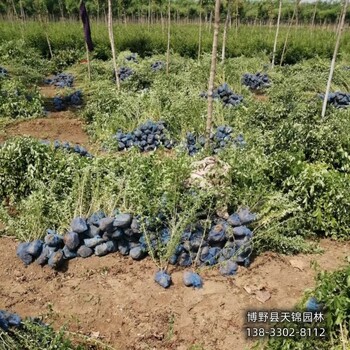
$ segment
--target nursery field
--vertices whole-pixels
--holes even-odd
[[[320,117],[335,36],[332,29],[293,27],[283,66],[279,64],[287,28],[282,28],[275,68],[270,65],[274,28],[241,26],[229,30],[225,62],[217,64],[213,95],[213,123],[210,138],[206,139],[207,99],[212,34],[208,28],[203,28],[203,45],[198,58],[198,28],[194,25],[174,25],[168,73],[166,67],[166,34],[161,25],[141,25],[115,26],[119,90],[116,85],[107,32],[103,23],[91,23],[96,48],[90,55],[90,78],[80,23],[49,23],[47,30],[52,52],[51,56],[41,22],[0,24],[0,167],[0,350],[32,349],[256,349],[275,350],[302,349],[347,350],[350,344],[350,139],[350,71],[348,29],[344,31],[340,52],[335,68],[325,118]],[[325,337],[247,337],[247,312],[266,310],[312,311],[325,313]],[[304,324],[286,320],[279,326],[299,328]],[[1,309],[22,316],[22,321]]]

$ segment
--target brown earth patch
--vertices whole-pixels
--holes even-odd
[[[69,262],[68,269],[64,272],[56,272],[47,267],[41,268],[35,264],[25,267],[15,255],[16,243],[12,238],[0,238],[0,309],[7,309],[18,313],[24,317],[29,316],[45,315],[45,322],[53,322],[54,328],[67,324],[70,331],[91,336],[97,334],[101,340],[110,344],[116,349],[190,349],[192,345],[208,350],[245,350],[253,343],[247,340],[243,329],[246,310],[270,309],[275,308],[291,310],[303,294],[304,289],[315,286],[314,278],[317,272],[311,266],[312,261],[317,262],[321,269],[332,270],[346,264],[345,258],[350,252],[350,243],[323,240],[320,244],[326,251],[321,255],[308,255],[288,256],[272,253],[266,253],[256,258],[248,269],[240,267],[237,275],[233,277],[222,277],[216,269],[207,269],[200,272],[204,282],[203,288],[198,290],[185,287],[182,282],[182,269],[176,268],[172,271],[173,285],[165,291],[153,281],[156,267],[149,257],[139,263],[117,253],[100,258],[95,256],[87,259],[75,259]],[[272,295],[266,303],[259,302],[253,294],[248,294],[244,287],[256,285],[262,286]]]
[[[5,133],[6,139],[7,139],[13,136],[31,136],[40,139],[46,139],[52,141],[56,140],[85,145],[89,144],[88,136],[84,130],[84,124],[82,120],[76,118],[73,112],[69,111],[62,112],[51,112],[48,117],[27,120],[12,124],[7,127]]]
[[[265,102],[267,102],[269,99],[270,98],[266,95],[262,94],[253,94],[253,98],[258,101]]]

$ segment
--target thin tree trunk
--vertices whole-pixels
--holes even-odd
[[[100,22],[100,7],[99,0],[97,0],[97,22]]]
[[[273,53],[271,67],[274,68],[276,52],[277,48],[277,43],[279,30],[280,24],[281,13],[282,5],[282,0],[279,0],[279,10],[278,14],[277,25],[275,37],[273,51]]]
[[[225,56],[226,43],[227,35],[227,31],[229,22],[230,12],[230,0],[228,0],[227,13],[225,22],[224,27],[223,37],[222,48],[221,63],[224,64]]]
[[[87,58],[88,75],[88,77],[89,83],[91,80],[91,68],[90,59],[88,47],[86,43],[85,43]]]
[[[297,2],[296,11],[296,16],[295,14],[296,22],[296,28],[298,27],[299,23],[299,6],[300,2],[301,1]]]
[[[313,28],[315,24],[315,20],[317,11],[317,6],[319,2],[319,0],[317,0],[315,3],[313,15],[312,20],[312,25],[311,23],[312,28]]]
[[[113,63],[115,78],[116,83],[118,92],[120,89],[120,83],[118,73],[118,69],[116,59],[115,44],[114,39],[113,26],[112,9],[112,5],[111,0],[108,0],[108,28],[109,36],[111,47]]]
[[[170,34],[171,16],[171,0],[169,0],[168,3],[168,25],[167,42],[167,55],[166,70],[166,74],[169,75],[169,71],[170,57]]]
[[[202,0],[200,0],[199,7],[200,5],[199,20],[199,36],[198,53],[198,60],[200,60],[201,55],[201,51],[202,35]]]
[[[150,31],[151,17],[151,0],[149,0],[148,7],[148,31]]]
[[[292,28],[293,23],[296,13],[298,6],[298,5],[300,2],[300,0],[296,0],[296,5],[293,12],[292,17],[289,24],[285,40],[281,56],[280,62],[280,66],[282,66],[286,49],[289,36],[291,28]]]
[[[59,4],[61,15],[61,20],[64,20],[64,16],[63,7],[62,0],[59,0]]]
[[[24,9],[22,3],[22,1],[20,0],[19,2],[20,8],[20,12],[22,21],[24,24],[25,18],[25,14]]]
[[[328,98],[332,80],[333,75],[335,66],[336,59],[339,47],[341,35],[344,27],[344,25],[348,3],[349,0],[345,0],[344,3],[342,12],[341,17],[341,19],[337,33],[336,43],[335,44],[333,56],[331,64],[330,69],[327,85],[323,103],[322,111],[321,115],[323,119],[325,116]]]
[[[16,9],[15,4],[13,0],[11,0],[12,5],[14,14],[17,20],[18,20],[18,14]]]
[[[206,141],[205,148],[208,149],[210,144],[210,137],[212,126],[213,104],[213,96],[214,82],[216,73],[217,53],[218,39],[220,19],[220,0],[216,0],[215,5],[215,11],[214,28],[213,41],[211,61],[210,75],[208,85],[208,112],[206,124]]]
[[[50,58],[53,58],[53,54],[51,45],[48,34],[47,27],[47,23],[44,18],[44,20],[43,20],[41,15],[39,12],[39,22],[41,22],[44,31],[50,54]],[[46,8],[47,14],[48,16],[48,12]]]
[[[160,10],[161,27],[162,27],[162,34],[164,34],[164,30],[165,28],[163,15],[162,8]]]
[[[238,7],[238,0],[236,0],[236,12],[235,16],[236,15],[235,23],[236,35],[238,31],[239,20]]]
[[[212,11],[210,12],[209,21],[209,32],[211,32],[212,20]]]

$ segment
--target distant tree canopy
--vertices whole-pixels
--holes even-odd
[[[79,13],[79,0],[5,0],[0,3],[0,15],[12,18],[34,18],[40,15],[49,16],[52,20],[63,18],[77,18]],[[136,20],[147,17],[151,14],[152,18],[159,20],[165,15],[167,6],[167,0],[114,0],[113,12],[114,19],[123,19],[127,17]],[[278,7],[278,0],[264,0],[260,1],[248,0],[232,0],[231,15],[233,19],[238,16],[240,22],[265,22],[275,21],[277,17]],[[178,19],[188,19],[195,20],[199,18],[200,12],[200,0],[172,0],[172,17]],[[340,1],[319,1],[316,8],[315,23],[335,23],[339,16],[341,4]],[[104,19],[107,12],[107,0],[86,0],[85,2],[91,18]],[[301,3],[298,8],[298,19],[300,23],[309,23],[313,18],[315,11],[315,3]],[[283,2],[281,21],[286,22],[291,18],[294,10],[296,1],[288,0]],[[209,18],[214,9],[214,0],[202,0],[202,16]],[[221,7],[221,14],[224,19],[226,15],[228,0],[223,0]],[[346,17],[350,20],[350,9]]]

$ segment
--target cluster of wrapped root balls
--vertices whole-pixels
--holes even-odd
[[[62,97],[58,96],[54,97],[52,102],[55,110],[57,111],[61,111],[65,110],[69,107],[80,107],[83,103],[83,96],[82,91],[78,90],[66,96]]]
[[[75,217],[71,222],[69,229],[63,234],[53,229],[48,229],[43,240],[39,239],[28,242],[20,243],[17,248],[17,255],[25,265],[36,263],[43,266],[47,265],[54,269],[59,269],[64,265],[66,260],[77,258],[87,258],[93,255],[98,256],[103,256],[111,253],[118,252],[123,255],[128,255],[135,260],[140,260],[146,257],[151,249],[154,256],[158,256],[162,248],[166,248],[170,244],[175,242],[166,223],[156,226],[147,221],[141,226],[141,219],[131,214],[115,212],[111,216],[100,210],[87,217]],[[217,217],[212,219],[209,228],[201,221],[189,226],[178,239],[172,255],[169,260],[170,264],[185,267],[198,267],[219,265],[222,275],[234,275],[237,271],[239,265],[249,266],[252,250],[252,241],[253,233],[248,226],[256,220],[256,215],[250,212],[248,208],[242,208],[225,219]],[[186,281],[185,285],[199,286],[199,283]]]
[[[168,149],[172,148],[173,144],[168,138],[165,131],[166,127],[165,123],[162,121],[156,122],[148,121],[141,125],[133,131],[128,133],[124,133],[120,130],[116,133],[114,137],[117,142],[119,151],[125,150],[134,146],[139,148],[142,151],[151,151],[156,149],[160,146],[163,146]]]
[[[258,90],[266,88],[270,86],[270,81],[268,75],[259,72],[255,74],[245,73],[242,78],[242,84],[248,87],[253,90]]]
[[[332,104],[334,107],[339,108],[348,108],[350,105],[350,93],[338,92],[334,92],[336,93],[329,93],[327,101],[327,103]],[[321,94],[318,96],[322,99],[324,99],[325,95],[323,94]]]
[[[67,151],[70,153],[76,153],[82,156],[89,158],[93,158],[93,155],[90,154],[86,149],[86,148],[80,145],[76,144],[71,144],[68,142],[61,142],[58,140],[53,140],[55,141],[51,142],[48,140],[40,140],[39,142],[44,145],[51,147],[53,147],[55,150],[60,149]]]
[[[51,85],[62,88],[67,87],[72,87],[74,82],[74,78],[72,74],[68,73],[60,73],[50,78],[45,79],[44,82],[45,84],[50,85]]]
[[[227,147],[243,147],[247,144],[241,134],[235,137],[232,136],[233,130],[230,126],[226,125],[221,125],[223,126],[218,126],[216,130],[211,134],[210,141],[210,146],[214,154],[215,153],[219,153],[223,149]],[[195,133],[189,132],[186,134],[185,147],[187,150],[189,155],[194,155],[204,148],[205,144],[205,136],[202,135],[198,136]]]

